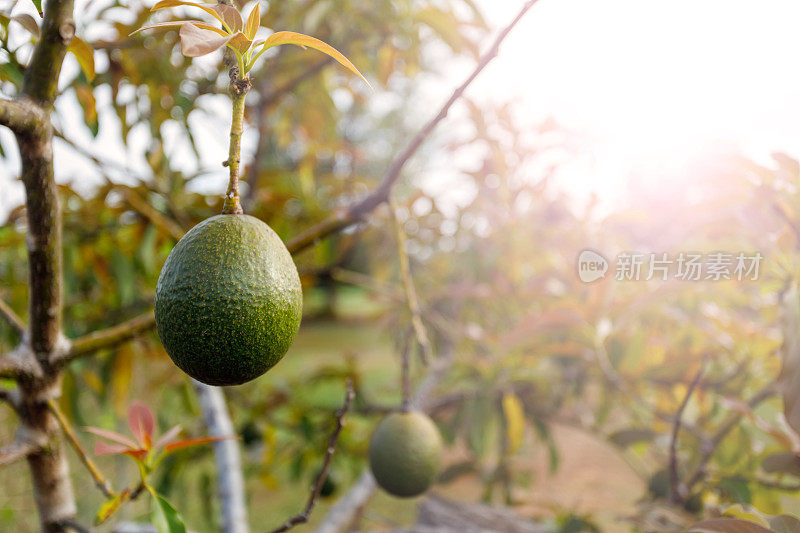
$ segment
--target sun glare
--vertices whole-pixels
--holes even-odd
[[[533,8],[539,12],[525,21],[508,42],[491,73],[482,80],[479,90],[499,100],[512,95],[519,99],[522,120],[537,120],[550,115],[563,125],[580,133],[593,164],[578,164],[562,173],[566,187],[607,197],[617,195],[632,175],[641,180],[661,180],[680,173],[692,159],[730,150],[758,158],[777,150],[797,154],[800,143],[800,71],[795,66],[798,46],[796,26],[800,18],[800,3],[792,1],[729,2],[718,0],[664,2],[641,0],[543,0]],[[514,6],[509,5],[495,11],[496,20],[502,20]]]

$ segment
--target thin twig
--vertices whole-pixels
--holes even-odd
[[[4,300],[0,299],[0,317],[11,326],[14,331],[18,334],[21,339],[24,335],[26,330],[26,326],[24,322]]]
[[[232,120],[230,134],[229,156],[224,165],[229,167],[229,181],[222,212],[224,214],[242,214],[243,212],[240,201],[239,184],[239,173],[241,158],[241,142],[244,126],[245,98],[251,87],[250,79],[237,66],[230,69],[230,92],[232,103]]]
[[[360,201],[345,209],[337,211],[288,242],[287,247],[293,255],[327,236],[360,221],[366,215],[388,200],[390,192],[406,163],[417,151],[437,126],[447,115],[450,109],[474,80],[498,54],[500,46],[510,32],[527,12],[539,0],[528,0],[515,17],[498,35],[487,53],[483,55],[472,72],[452,94],[436,115],[419,131],[406,148],[393,162],[388,169],[382,181],[373,191]]]
[[[673,503],[681,503],[685,495],[681,486],[678,470],[677,445],[679,432],[681,428],[683,414],[695,389],[701,380],[705,370],[706,360],[706,356],[704,356],[699,369],[690,384],[675,416],[669,450],[669,468],[671,495],[671,499]]]
[[[22,439],[18,439],[8,445],[0,448],[0,466],[3,466],[11,464],[26,457],[37,450],[40,447],[34,442]]]
[[[411,333],[410,331],[404,336],[403,347],[401,354],[401,373],[402,395],[402,403],[401,408],[403,412],[408,412],[411,407],[411,390],[410,367],[410,359],[411,343],[410,341]]]
[[[113,498],[115,495],[110,483],[102,474],[90,458],[80,443],[73,429],[66,418],[64,414],[53,399],[49,399],[47,403],[50,410],[54,415],[63,431],[82,463],[86,466],[99,490],[109,499]]]
[[[281,526],[271,531],[271,533],[282,533],[296,526],[307,522],[319,496],[326,478],[339,436],[344,426],[344,418],[348,411],[354,396],[354,391],[352,381],[347,379],[345,399],[343,404],[336,415],[336,426],[329,439],[325,456],[322,467],[314,485],[304,510],[300,513],[292,517]]]
[[[394,202],[390,197],[389,204],[391,216],[396,235],[398,257],[399,259],[401,277],[405,292],[407,305],[411,314],[411,322],[419,348],[420,357],[423,363],[427,364],[431,351],[431,347],[428,335],[422,319],[419,302],[411,273],[409,257],[406,248],[406,237],[405,232],[397,217],[396,208]]]
[[[140,214],[158,228],[166,232],[176,240],[180,240],[186,231],[176,222],[158,210],[147,202],[133,189],[129,187],[125,187],[121,189],[129,205]]]
[[[717,431],[709,441],[701,446],[702,453],[693,472],[688,478],[686,485],[686,494],[690,493],[692,488],[704,478],[707,464],[713,456],[719,446],[725,438],[738,424],[742,416],[740,413],[733,413],[726,418]],[[752,408],[776,394],[776,388],[775,383],[770,383],[755,394],[747,401],[747,405]]]
[[[328,511],[322,522],[316,529],[316,533],[335,533],[341,531],[352,522],[355,515],[365,504],[376,488],[376,482],[369,469],[365,468],[348,490]],[[453,356],[452,347],[445,345],[441,352],[441,356],[437,357],[428,368],[427,374],[423,381],[416,387],[412,403],[415,408],[425,412],[429,411],[430,407],[429,397],[453,362]]]
[[[65,364],[72,360],[92,353],[101,349],[114,347],[139,335],[152,328],[155,322],[154,313],[152,310],[117,325],[90,333],[72,340],[69,350],[53,363]]]

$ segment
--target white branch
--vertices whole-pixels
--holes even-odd
[[[238,441],[230,438],[213,443],[216,463],[218,496],[222,509],[222,530],[226,533],[248,533],[248,523],[244,485]],[[200,401],[206,427],[210,436],[220,437],[234,435],[235,431],[228,411],[222,389],[203,384],[193,380],[193,384]]]

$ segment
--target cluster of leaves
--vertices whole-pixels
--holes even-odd
[[[96,443],[94,453],[98,456],[123,454],[134,460],[140,475],[140,483],[134,488],[128,488],[113,496],[100,507],[95,519],[95,526],[103,523],[119,510],[121,506],[144,490],[148,491],[153,499],[152,521],[160,533],[185,533],[186,529],[182,517],[164,495],[160,494],[150,482],[151,474],[170,453],[186,448],[218,441],[221,437],[204,437],[181,440],[177,439],[183,428],[178,424],[156,438],[155,433],[156,422],[152,411],[142,403],[134,402],[128,410],[128,425],[134,439],[110,430],[94,427],[86,427],[87,431],[110,442],[100,441]]]
[[[256,40],[256,36],[261,24],[260,4],[256,3],[248,15],[246,25],[238,9],[222,3],[211,6],[204,4],[179,0],[161,0],[150,11],[181,6],[191,6],[201,9],[213,17],[221,24],[221,28],[198,21],[169,21],[146,26],[137,30],[133,34],[149,29],[179,27],[182,53],[188,57],[196,57],[208,54],[226,46],[234,52],[239,68],[239,75],[242,79],[248,74],[262,54],[274,46],[290,44],[317,49],[333,58],[359,76],[368,85],[367,81],[349,60],[336,49],[314,37],[294,32],[283,31],[272,33],[268,38]]]

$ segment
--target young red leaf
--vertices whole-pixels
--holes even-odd
[[[137,439],[143,448],[149,449],[152,445],[152,437],[155,430],[155,419],[151,410],[145,405],[139,402],[135,402],[129,407],[128,414],[128,421],[131,432]]]
[[[148,453],[148,449],[136,449],[134,450],[127,450],[121,453],[141,462]]]
[[[236,8],[225,4],[217,3],[213,8],[232,34],[243,29],[243,21],[241,15]]]
[[[136,442],[129,438],[113,431],[94,427],[84,427],[85,430],[95,435],[124,445],[129,448],[136,448],[139,446]]]
[[[176,425],[158,438],[153,447],[157,449],[162,447],[170,443],[175,439],[182,429],[181,425]]]
[[[231,37],[219,37],[214,35],[210,32],[202,29],[193,23],[186,23],[181,26],[180,34],[182,53],[189,57],[196,57],[208,54],[218,49],[227,43]]]
[[[184,448],[228,439],[234,439],[238,437],[234,435],[229,436],[213,437],[204,437],[191,439],[175,442],[166,446],[164,450],[168,453]]]
[[[132,449],[127,446],[120,444],[112,444],[101,441],[95,443],[94,453],[96,456],[115,455],[121,454]]]
[[[255,36],[260,25],[260,7],[258,2],[256,4],[249,14],[246,26],[244,32],[248,39],[253,40]]]
[[[215,11],[213,7],[199,3],[189,1],[177,0],[161,0],[152,7],[151,11],[181,6],[190,6],[199,8],[211,15],[224,24],[224,21],[217,11]]]
[[[141,32],[145,30],[172,27],[179,27],[186,23],[191,23],[202,29],[213,31],[222,36],[228,36],[227,32],[210,24],[205,23],[198,21],[191,21],[185,20],[183,21],[174,21],[158,23],[140,28],[129,34],[132,35]]]

